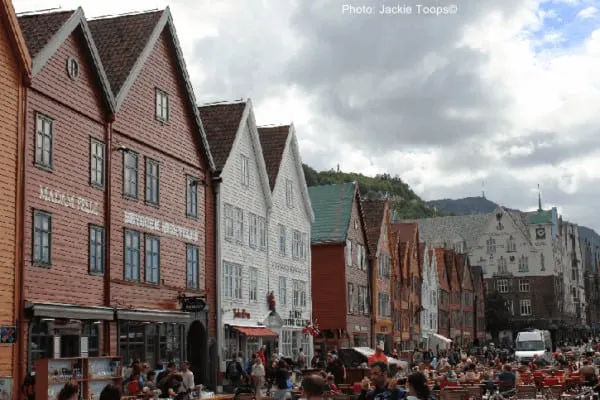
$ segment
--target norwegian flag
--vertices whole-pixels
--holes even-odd
[[[303,328],[302,332],[307,335],[310,335],[316,338],[319,334],[320,332],[317,325],[312,322],[308,322],[308,324]]]

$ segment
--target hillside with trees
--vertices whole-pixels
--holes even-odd
[[[431,217],[441,215],[447,215],[439,211],[435,211],[431,208],[398,176],[392,176],[388,174],[383,174],[371,177],[358,173],[337,171],[332,169],[328,171],[318,171],[303,163],[303,167],[306,180],[308,186],[312,186],[353,182],[358,182],[360,188],[361,196],[366,199],[378,199],[389,198],[395,219],[411,219]]]

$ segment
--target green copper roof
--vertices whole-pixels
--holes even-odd
[[[532,224],[547,224],[552,223],[552,212],[550,211],[539,210],[534,212],[529,213],[529,223]]]
[[[312,243],[341,243],[345,242],[352,212],[352,208],[355,191],[355,183],[344,183],[309,187],[309,193],[315,217],[315,221],[312,226]]]

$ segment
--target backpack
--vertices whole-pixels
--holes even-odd
[[[139,382],[141,377],[137,376],[139,377],[131,377],[131,378],[127,383],[127,390],[130,395],[135,395],[141,392],[142,389]]]
[[[233,361],[228,365],[227,370],[227,375],[230,379],[235,380],[239,379],[240,375],[240,373],[238,365],[239,364],[237,361]]]

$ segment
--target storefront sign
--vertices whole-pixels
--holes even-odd
[[[199,312],[203,311],[206,307],[206,303],[203,298],[199,297],[187,297],[182,300],[182,311],[187,312]]]
[[[309,320],[303,318],[302,311],[298,310],[290,310],[289,313],[289,318],[285,319],[284,320],[284,325],[288,326],[301,327],[305,327],[309,324]]]
[[[151,217],[141,215],[131,212],[125,211],[124,218],[125,224],[133,225],[138,227],[163,233],[172,236],[184,239],[190,241],[199,241],[199,231],[194,230],[171,223]]]
[[[100,208],[99,203],[79,196],[62,192],[56,189],[51,189],[40,185],[40,198],[41,200],[55,204],[78,211],[93,215],[99,215]]]
[[[306,274],[308,273],[305,269],[292,266],[279,263],[273,263],[274,268],[279,271],[284,272],[291,272],[297,274]]]
[[[12,344],[16,342],[17,335],[16,332],[16,327],[14,326],[3,326],[1,327],[0,328],[0,344]]]

